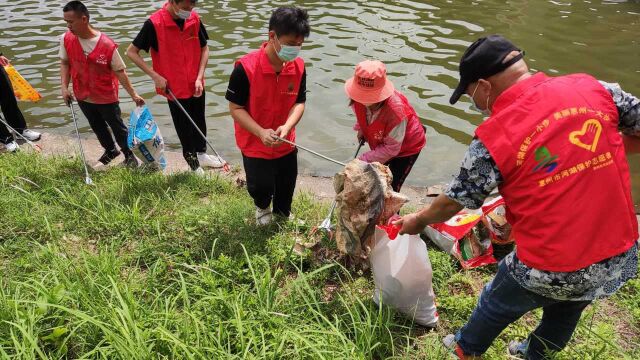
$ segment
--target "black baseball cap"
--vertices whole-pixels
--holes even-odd
[[[462,57],[459,67],[460,77],[460,81],[450,99],[450,104],[455,104],[465,92],[468,85],[480,79],[485,79],[491,76],[499,73],[523,58],[524,53],[507,39],[499,35],[491,35],[477,40],[469,46]],[[521,51],[520,54],[507,62],[503,63],[504,58],[514,51]]]

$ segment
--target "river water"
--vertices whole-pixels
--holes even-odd
[[[299,127],[298,143],[337,159],[346,161],[355,148],[355,135],[351,129],[354,122],[343,89],[343,81],[351,76],[356,63],[367,58],[375,58],[386,62],[391,80],[409,99],[427,127],[428,143],[408,180],[412,185],[429,185],[448,181],[455,173],[476,126],[482,122],[482,116],[471,110],[468,98],[451,107],[447,102],[458,77],[457,65],[462,52],[476,38],[492,33],[502,33],[527,52],[526,59],[532,69],[554,75],[585,71],[605,81],[618,82],[627,91],[640,96],[640,0],[580,1],[548,1],[542,0],[404,1],[300,1],[296,3],[308,9],[311,17],[312,33],[301,53],[307,63],[309,93],[306,113]],[[45,97],[40,103],[20,105],[32,127],[63,134],[72,134],[72,125],[68,109],[63,105],[59,94],[58,37],[66,30],[61,8],[64,2],[25,0],[19,2],[0,0],[3,11],[0,17],[0,48],[21,72]],[[234,144],[232,123],[224,96],[234,60],[258,46],[267,38],[267,24],[273,5],[284,3],[268,1],[199,1],[198,9],[209,32],[211,55],[206,74],[208,137],[228,160],[239,163],[240,155]],[[145,20],[163,1],[108,0],[86,2],[92,15],[92,25],[117,40],[123,53]],[[134,86],[147,101],[170,148],[180,148],[164,99],[154,95],[153,83],[125,57]],[[303,173],[332,176],[338,169],[336,165],[301,152],[300,163]],[[633,167],[636,198],[640,200],[640,158],[630,158]],[[122,111],[128,114],[134,105],[122,90]],[[81,118],[83,136],[92,136],[86,120]]]

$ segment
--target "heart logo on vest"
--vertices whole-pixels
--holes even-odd
[[[602,126],[600,122],[594,119],[590,119],[584,123],[582,129],[578,131],[570,132],[569,139],[571,143],[579,147],[592,152],[595,152],[602,132]]]
[[[106,55],[102,54],[101,54],[96,61],[96,63],[103,65],[107,65],[108,63]]]

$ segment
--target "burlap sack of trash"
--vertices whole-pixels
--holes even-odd
[[[385,223],[390,218],[399,211],[402,206],[408,201],[408,197],[393,191],[391,186],[392,174],[387,167],[379,163],[367,163],[357,159],[348,163],[343,171],[337,174],[334,179],[334,187],[336,192],[337,212],[337,219],[336,240],[338,248],[341,252],[351,256],[363,258],[367,256],[371,248],[376,225]]]

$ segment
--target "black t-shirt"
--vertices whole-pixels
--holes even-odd
[[[145,22],[140,32],[132,42],[134,46],[147,52],[152,48],[156,51],[158,51],[158,44],[157,35],[153,24],[149,18]],[[202,21],[200,21],[199,39],[201,48],[207,45],[207,41],[209,37]],[[186,20],[181,19],[173,19],[182,31]]]
[[[229,83],[225,98],[229,101],[240,106],[245,106],[249,100],[250,84],[247,74],[242,65],[243,64],[238,64],[234,69],[230,77]],[[306,103],[306,68],[303,73],[296,103]]]

